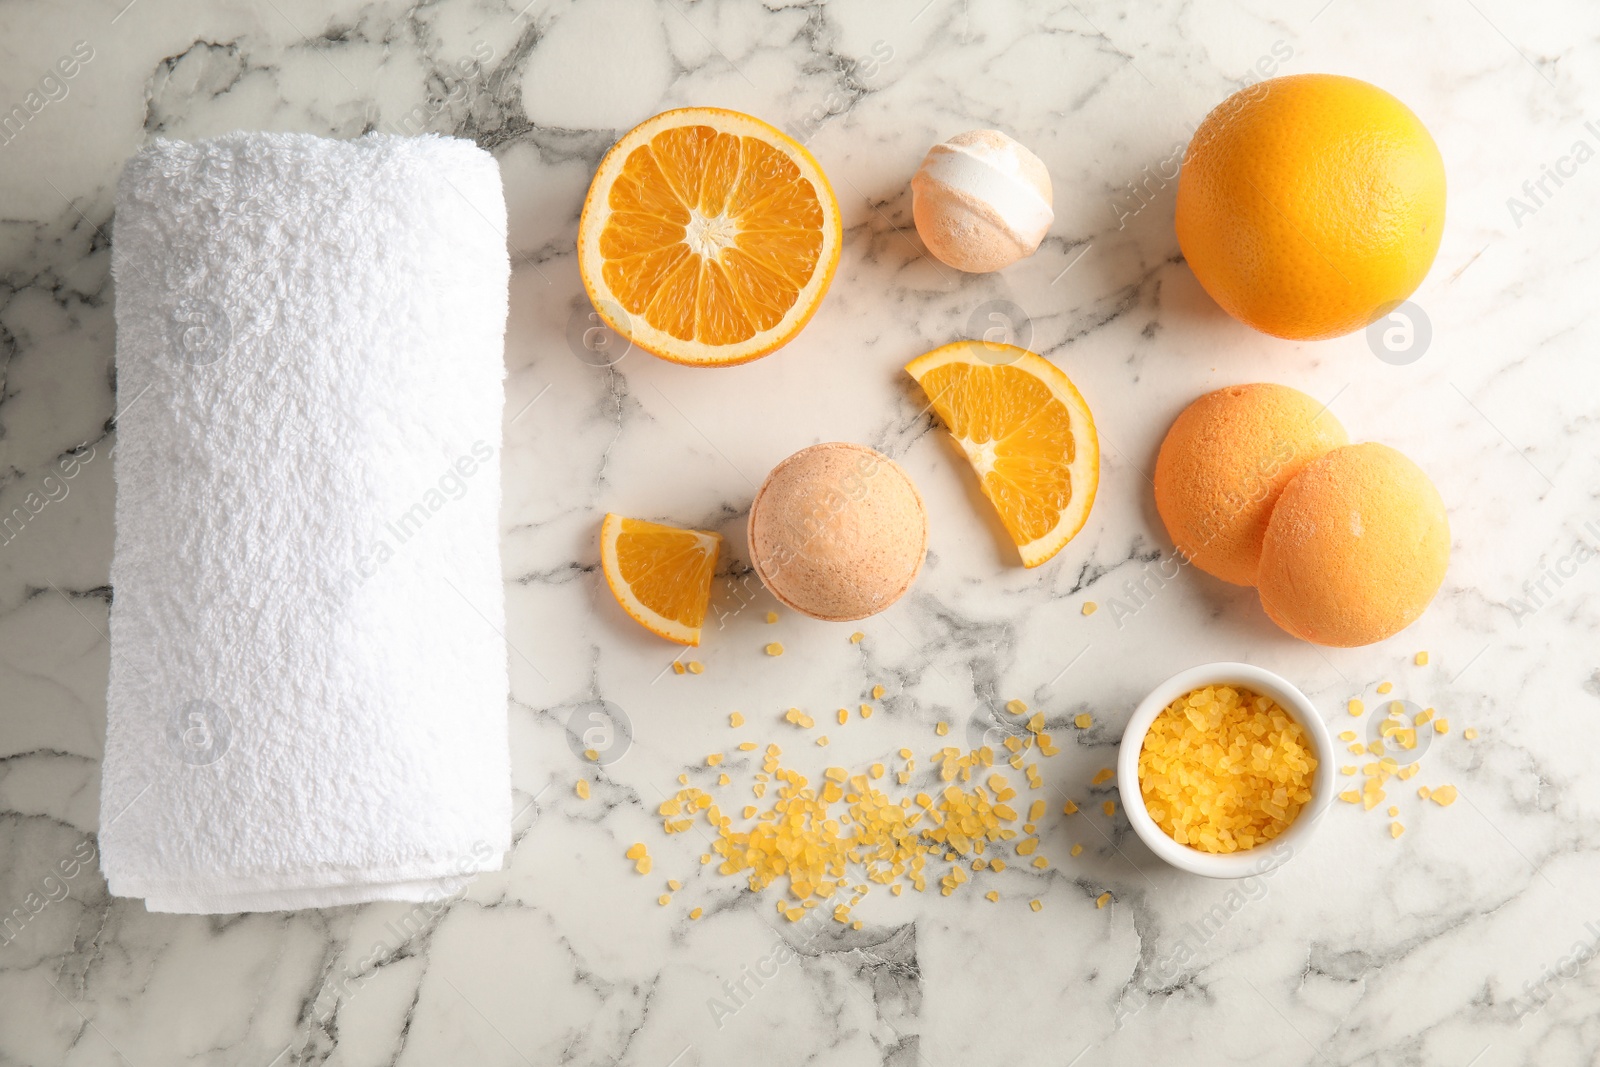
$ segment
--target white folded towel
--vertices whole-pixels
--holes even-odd
[[[370,135],[348,143],[303,135],[238,133],[198,143],[156,141],[128,163],[117,191],[112,268],[116,293],[118,402],[111,659],[100,832],[103,868],[113,895],[143,897],[149,910],[205,913],[291,909],[380,900],[422,900],[455,890],[470,873],[501,868],[511,835],[503,588],[498,548],[499,457],[508,279],[505,204],[496,160],[466,140]]]

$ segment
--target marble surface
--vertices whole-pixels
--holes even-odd
[[[1593,336],[1600,178],[1600,10],[1590,3],[1439,0],[1381,6],[1355,0],[786,3],[442,0],[430,4],[37,0],[0,7],[0,108],[18,106],[0,151],[0,515],[27,514],[0,546],[0,940],[0,1064],[927,1064],[1582,1064],[1600,1054],[1600,769],[1596,765],[1600,424]],[[507,358],[504,531],[517,844],[509,866],[424,914],[395,904],[225,918],[159,916],[107,895],[95,861],[116,412],[109,252],[112,187],[121,162],[152,136],[202,137],[241,127],[355,135],[369,128],[458,133],[496,152],[505,172],[515,264]],[[1172,236],[1175,165],[1190,129],[1220,98],[1256,77],[1330,70],[1375,80],[1411,104],[1437,136],[1451,180],[1448,224],[1434,269],[1415,296],[1431,337],[1397,362],[1379,359],[1363,335],[1314,344],[1279,343],[1232,322],[1199,289]],[[935,728],[1015,696],[1046,712],[1065,750],[1044,765],[1046,872],[1013,868],[992,883],[1002,896],[873,893],[857,910],[863,928],[784,923],[764,897],[699,865],[700,836],[663,837],[653,810],[675,779],[735,740],[725,713],[743,710],[749,739],[784,741],[801,767],[825,764],[779,716],[791,704],[826,712],[885,684],[877,716],[835,731],[827,761],[859,766],[907,744],[926,757]],[[585,325],[573,246],[581,199],[599,157],[620,132],[659,109],[717,104],[760,114],[806,140],[839,191],[847,238],[834,288],[806,333],[779,354],[737,370],[696,372],[630,352],[614,363],[570,341]],[[1275,631],[1246,592],[1175,566],[1147,481],[1165,425],[1199,391],[1252,379],[1285,382],[1327,400],[1354,437],[1395,444],[1431,473],[1450,507],[1455,555],[1441,596],[1410,631],[1373,648],[1319,651]],[[1345,703],[1386,679],[1454,724],[1428,748],[1417,783],[1458,785],[1461,800],[1445,809],[1393,789],[1409,832],[1391,841],[1384,816],[1336,805],[1309,850],[1271,877],[1231,886],[1165,869],[1100,802],[1115,786],[1090,786],[1137,699],[1175,669],[1224,657],[1250,660],[1295,680],[1341,730]],[[1005,317],[1076,381],[1096,411],[1105,455],[1099,501],[1082,536],[1047,567],[1024,572],[900,367],[927,348],[1000,325]],[[800,446],[831,439],[864,442],[896,456],[922,488],[933,519],[927,569],[905,600],[859,629],[780,615],[749,579],[742,524],[754,489],[771,465]],[[1057,220],[1037,257],[995,276],[961,276],[926,257],[912,227],[907,181],[928,144],[971,127],[1000,127],[1035,149],[1054,177]],[[722,529],[729,543],[700,675],[671,673],[672,649],[629,622],[600,580],[595,535],[606,510]],[[571,787],[585,766],[567,742],[600,709],[622,721],[586,802]],[[650,843],[656,871],[641,879],[621,855],[635,839]],[[686,883],[666,908],[654,900],[669,876]],[[1061,795],[1076,796],[1087,814],[1059,816]]]

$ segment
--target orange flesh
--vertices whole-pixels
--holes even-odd
[[[633,519],[623,519],[616,543],[616,553],[620,574],[636,598],[643,604],[664,617],[692,628],[698,628],[704,623],[716,557],[694,533]]]
[[[980,446],[993,445],[993,468],[979,473],[983,490],[995,506],[1007,530],[1018,544],[1030,543],[1052,532],[1072,499],[1073,489],[1069,467],[1077,452],[1070,412],[1039,379],[1015,367],[950,364],[930,370],[921,380],[925,393],[935,399],[934,407],[956,438]]]
[[[608,194],[609,216],[599,239],[605,283],[628,313],[681,340],[720,345],[739,343],[780,324],[814,273],[822,250],[824,213],[814,187],[787,155],[758,139],[719,132],[699,124],[665,130],[631,153]]]

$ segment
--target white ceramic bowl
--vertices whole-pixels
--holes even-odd
[[[1156,856],[1179,869],[1211,878],[1242,878],[1271,871],[1304,848],[1335,795],[1335,772],[1332,739],[1320,715],[1301,691],[1280,676],[1245,663],[1219,662],[1194,667],[1178,673],[1156,687],[1137,707],[1124,732],[1116,766],[1122,804],[1137,835]],[[1159,827],[1146,811],[1138,781],[1138,759],[1146,734],[1157,715],[1176,699],[1198,688],[1221,684],[1236,686],[1273,699],[1299,723],[1318,762],[1311,785],[1312,798],[1297,815],[1295,821],[1275,839],[1251,849],[1229,854],[1212,854],[1176,842]]]

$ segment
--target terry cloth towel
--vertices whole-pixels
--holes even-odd
[[[128,162],[117,190],[113,255],[118,401],[110,673],[100,826],[102,864],[113,895],[144,898],[150,911],[208,913],[294,909],[380,900],[429,900],[456,891],[473,872],[500,869],[510,842],[508,687],[498,521],[507,285],[506,212],[497,161],[466,140],[369,135],[348,143],[303,135],[238,133],[198,143],[156,141]]]

